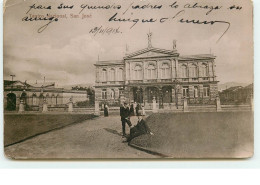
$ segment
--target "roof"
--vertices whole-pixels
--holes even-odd
[[[170,56],[179,56],[179,53],[177,53],[177,50],[168,50],[157,48],[151,47],[147,47],[147,48],[140,50],[137,51],[126,55],[127,56],[123,58],[125,59],[129,59],[133,57],[135,57],[139,55],[142,56],[142,54],[150,52],[158,53],[159,54],[163,54],[167,56],[167,55]]]
[[[4,86],[9,86],[13,85],[13,86],[17,85],[22,86],[27,86],[27,84],[23,82],[19,81],[18,81],[4,80]]]
[[[123,58],[124,60],[116,60],[101,61],[97,61],[97,63],[93,65],[97,66],[116,65],[123,65],[125,60],[138,59],[145,58],[172,57],[178,57],[178,60],[182,61],[191,60],[209,60],[214,59],[217,57],[211,54],[201,54],[195,55],[179,56],[179,54],[176,49],[172,50],[169,50],[151,47],[147,47],[147,48],[139,50],[135,52],[128,54]]]
[[[27,83],[28,86],[33,87],[39,88],[44,87],[44,88],[49,87],[54,87],[55,86],[55,82],[45,82],[43,83],[39,83],[35,84],[37,83],[31,84]]]
[[[4,80],[4,86],[8,86],[13,84],[17,82],[17,81]]]
[[[94,63],[95,66],[104,65],[119,65],[124,64],[124,61],[122,60],[110,60],[106,61],[97,61],[95,65]]]
[[[210,59],[214,59],[217,57],[211,54],[199,54],[197,55],[191,55],[181,56],[177,59],[182,60],[197,60]]]

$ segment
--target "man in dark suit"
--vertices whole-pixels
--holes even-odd
[[[136,125],[130,129],[130,135],[127,139],[127,142],[129,142],[134,138],[144,134],[147,134],[154,135],[151,131],[147,124],[146,123],[144,119],[145,115],[145,113],[144,112],[140,110],[138,113],[138,120],[137,125]]]
[[[122,125],[122,130],[123,136],[126,136],[125,129],[125,124],[127,123],[130,128],[132,125],[130,119],[130,112],[129,107],[128,107],[126,102],[124,102],[123,106],[120,107],[120,113]]]

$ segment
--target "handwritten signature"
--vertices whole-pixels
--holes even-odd
[[[110,22],[131,22],[133,23],[131,27],[129,28],[131,29],[138,23],[153,23],[157,22],[164,23],[168,21],[176,21],[179,23],[193,24],[202,25],[209,25],[222,24],[226,24],[227,26],[227,27],[217,41],[217,42],[226,34],[229,29],[231,25],[231,23],[226,21],[218,20],[212,20],[208,21],[206,20],[202,20],[196,19],[198,20],[192,19],[188,19],[181,17],[183,18],[177,19],[177,18],[185,14],[185,10],[182,10],[178,12],[173,16],[171,17],[163,17],[158,19],[156,18],[150,18],[146,19],[134,18],[129,17],[123,18],[118,16],[118,13],[116,13],[107,20]]]

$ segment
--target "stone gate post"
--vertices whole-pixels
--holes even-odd
[[[155,113],[158,112],[157,105],[156,104],[156,100],[154,96],[153,99],[153,107],[152,111]]]
[[[68,112],[73,112],[73,102],[71,97],[70,100],[68,104]]]
[[[96,100],[95,103],[95,110],[94,115],[99,116],[100,114],[99,105],[99,101]]]
[[[20,100],[19,108],[19,112],[24,112],[25,111],[24,106],[24,101],[22,100]]]
[[[218,95],[216,97],[216,111],[221,111],[221,108],[220,99]]]

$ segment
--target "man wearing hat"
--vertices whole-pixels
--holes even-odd
[[[120,107],[120,113],[122,125],[122,130],[123,136],[126,136],[125,129],[125,123],[127,123],[130,128],[132,125],[130,119],[130,112],[129,107],[128,107],[126,102],[124,102],[123,106]]]
[[[127,139],[127,142],[129,142],[134,138],[144,134],[147,134],[154,135],[151,131],[147,124],[146,123],[144,119],[145,115],[145,112],[141,110],[139,110],[138,115],[138,120],[137,125],[136,125],[130,129],[130,135]]]

